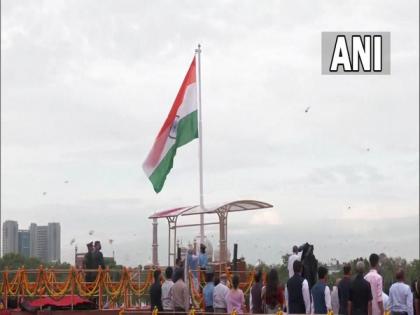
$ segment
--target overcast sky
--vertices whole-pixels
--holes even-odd
[[[155,193],[141,166],[170,108],[190,63],[197,43],[202,43],[202,81],[205,203],[215,203],[243,199],[263,200],[274,205],[273,209],[232,214],[229,218],[229,249],[238,241],[240,253],[252,264],[259,258],[269,263],[278,263],[291,246],[307,241],[314,244],[316,256],[323,261],[335,258],[346,260],[376,252],[413,259],[419,257],[419,0],[381,1],[160,1],[26,1],[6,0],[1,2],[1,194],[2,220],[17,220],[20,228],[27,228],[32,221],[42,225],[52,221],[61,222],[63,260],[73,262],[72,237],[83,250],[88,240],[102,239],[104,255],[115,253],[117,262],[130,265],[150,262],[152,226],[148,216],[158,210],[199,203],[197,140],[178,150],[174,166],[161,193]],[[363,76],[321,76],[321,35],[322,31],[391,31],[391,75]],[[167,261],[167,225],[161,220],[159,227],[159,257],[161,264]],[[184,244],[199,232],[197,228],[178,232]],[[219,235],[214,228],[206,228],[209,238],[216,244]]]

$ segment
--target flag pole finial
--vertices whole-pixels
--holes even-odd
[[[201,51],[201,44],[198,44],[197,49],[195,51],[196,53],[200,53]]]

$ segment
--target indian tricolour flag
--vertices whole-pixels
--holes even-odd
[[[197,100],[196,62],[195,56],[168,115],[156,138],[151,150],[143,164],[143,169],[151,181],[156,192],[160,192],[164,184],[165,180],[173,165],[173,161],[176,154],[177,149],[198,137]]]

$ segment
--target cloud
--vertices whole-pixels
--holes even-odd
[[[281,221],[279,215],[275,212],[261,212],[263,213],[254,214],[251,219],[251,224],[254,225],[264,226],[269,225],[275,225],[277,226],[281,224]]]

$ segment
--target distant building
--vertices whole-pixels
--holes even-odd
[[[48,231],[47,235],[48,237],[47,241],[48,251],[48,261],[55,262],[60,262],[61,252],[61,231],[60,224],[58,223],[48,223]]]
[[[30,257],[36,257],[38,252],[36,251],[37,237],[37,226],[35,223],[31,223],[29,228],[30,240]]]
[[[29,230],[18,230],[18,223],[15,221],[5,221],[3,225],[3,254],[14,252],[26,257],[35,257],[44,262],[60,262],[61,252],[61,229],[59,223],[48,223],[48,225],[40,226],[34,223],[30,224]]]
[[[18,253],[18,223],[19,222],[15,221],[8,220],[3,223],[3,255],[10,253]]]
[[[48,261],[48,231],[48,226],[36,226],[36,230],[35,249],[35,253],[34,257],[36,257],[45,262]]]
[[[60,262],[61,252],[61,229],[59,223],[50,223],[46,226],[39,226],[32,222],[29,229],[30,239],[30,256],[39,258],[41,261],[50,262]]]
[[[18,230],[18,253],[22,256],[26,257],[30,257],[30,235],[29,230]]]
[[[75,256],[75,267],[79,269],[82,269],[83,267],[83,263],[84,257],[86,253],[77,253],[76,251]]]

